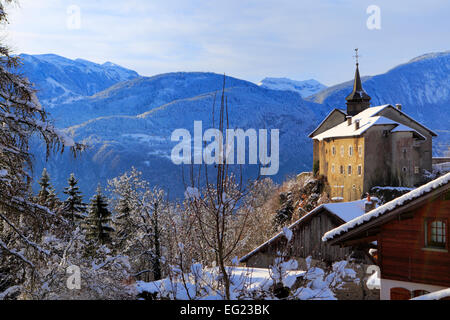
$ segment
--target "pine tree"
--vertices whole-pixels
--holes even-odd
[[[45,206],[52,210],[58,209],[61,204],[61,202],[56,193],[55,189],[51,186],[50,186],[48,190],[49,193],[48,194],[47,199],[45,203]]]
[[[46,169],[45,167],[42,172],[40,181],[38,182],[41,187],[37,197],[37,202],[42,205],[45,205],[46,202],[50,193],[50,178]]]
[[[82,200],[81,192],[79,191],[78,182],[75,178],[73,173],[69,176],[68,182],[69,186],[65,188],[63,192],[69,197],[64,201],[63,205],[63,209],[65,213],[69,214],[71,221],[77,221],[81,220],[85,218],[84,213],[86,210],[86,204]]]
[[[89,212],[88,216],[85,220],[86,235],[88,239],[100,242],[101,244],[105,244],[111,242],[111,234],[114,230],[111,226],[111,212],[108,210],[106,201],[101,193],[100,187],[98,187],[96,193],[91,200],[89,208]]]
[[[54,209],[58,207],[60,203],[60,201],[57,196],[56,192],[54,188],[51,184],[50,181],[50,177],[45,167],[42,172],[41,178],[39,182],[39,184],[41,187],[38,194],[36,201],[39,204],[47,207],[51,209]]]

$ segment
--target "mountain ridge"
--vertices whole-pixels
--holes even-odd
[[[170,133],[176,128],[192,129],[193,120],[201,120],[208,125],[212,122],[211,113],[214,96],[216,92],[216,106],[220,104],[219,98],[223,84],[224,75],[208,72],[173,72],[149,77],[138,76],[115,83],[88,96],[81,96],[74,100],[65,100],[53,106],[50,112],[57,126],[62,127],[74,137],[92,146],[77,162],[66,155],[57,155],[46,162],[39,151],[41,146],[34,146],[37,174],[45,165],[53,177],[58,191],[62,189],[70,172],[74,172],[80,179],[81,186],[88,195],[93,192],[97,184],[122,173],[133,165],[144,172],[144,176],[152,183],[172,190],[172,194],[182,195],[181,170],[170,161],[171,140]],[[307,136],[332,108],[345,107],[345,97],[351,90],[352,80],[324,89],[310,97],[303,99],[299,93],[292,90],[274,90],[240,79],[227,76],[225,82],[232,125],[241,128],[280,128],[280,173],[274,179],[280,183],[286,176],[310,169],[312,158],[312,144]],[[373,104],[402,103],[407,114],[422,122],[424,112],[445,124],[445,116],[435,112],[437,107],[447,106],[447,95],[440,94],[431,99],[425,95],[420,99],[414,96],[417,92],[442,90],[443,94],[450,88],[446,84],[449,59],[436,63],[436,59],[448,59],[446,54],[431,54],[427,58],[415,59],[391,69],[380,75],[363,77],[363,86],[372,99]],[[437,131],[440,136],[434,149],[437,154],[445,147],[446,140],[445,126],[439,127],[432,121],[425,125]],[[433,88],[424,89],[428,84],[418,75],[432,79]],[[45,85],[47,81],[39,76],[36,82]],[[418,101],[422,104],[410,105],[410,101]],[[250,174],[255,171],[250,167]]]
[[[305,80],[301,81],[291,79],[283,77],[282,78],[266,77],[258,83],[259,86],[275,90],[286,90],[296,92],[300,94],[304,98],[312,95],[326,88],[326,86],[314,79]]]

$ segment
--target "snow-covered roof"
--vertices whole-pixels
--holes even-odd
[[[447,288],[445,289],[433,292],[428,294],[422,295],[412,299],[410,300],[441,300],[441,299],[450,297],[450,288]]]
[[[407,193],[371,211],[353,219],[342,225],[324,234],[321,241],[327,241],[332,239],[371,220],[390,212],[396,208],[401,206],[406,203],[411,201],[438,188],[442,186],[450,183],[450,173],[448,173],[430,182]]]
[[[336,215],[345,221],[349,221],[365,213],[365,205],[366,199],[362,199],[364,200],[360,200],[349,202],[328,203],[323,205],[327,210]],[[375,201],[378,199],[372,197],[371,199]]]
[[[366,199],[349,202],[329,203],[320,205],[287,227],[290,231],[296,226],[304,222],[308,218],[317,213],[321,210],[325,209],[329,212],[337,216],[344,221],[348,221],[360,215],[364,214],[365,204]],[[260,250],[266,246],[270,244],[275,240],[287,232],[282,231],[277,234],[241,258],[238,262],[244,262]]]
[[[360,136],[370,128],[375,125],[384,125],[386,126],[391,125],[391,132],[412,132],[418,135],[422,139],[426,139],[424,136],[412,128],[383,116],[377,115],[383,110],[393,106],[389,104],[380,106],[367,108],[353,117],[351,125],[348,125],[347,120],[326,131],[312,137],[313,139],[322,140],[327,138],[344,137]],[[359,120],[359,127],[357,130],[354,123]],[[403,112],[402,114],[406,116]],[[393,108],[399,111],[400,110]]]
[[[398,126],[391,130],[391,132],[413,132],[413,133],[418,135],[419,138],[426,140],[426,137],[424,136],[416,130],[413,129],[405,125],[401,124],[398,125]]]

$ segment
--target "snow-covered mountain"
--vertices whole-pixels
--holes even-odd
[[[362,78],[364,90],[371,96],[371,106],[386,104],[402,104],[402,110],[410,116],[434,130],[438,135],[433,144],[434,154],[441,154],[450,146],[450,51],[426,54],[415,58],[390,70],[383,74]],[[345,108],[345,98],[351,91],[353,80],[328,88],[308,98],[308,100],[323,104],[329,108]],[[359,68],[363,72],[364,64]]]
[[[22,54],[20,56],[23,62],[22,71],[34,85],[38,92],[37,93],[42,105],[51,108],[65,102],[76,100],[86,96],[90,96],[98,92],[106,89],[119,82],[133,79],[139,77],[136,72],[108,62],[101,64],[94,63],[86,60],[80,59],[73,60],[53,54],[32,55]]]
[[[172,73],[149,78],[144,82],[134,80],[119,84],[125,92],[152,92],[152,99],[144,94],[141,101],[138,94],[134,99],[128,99],[126,106],[127,114],[120,112],[116,115],[103,116],[72,126],[66,130],[78,141],[85,143],[91,147],[78,159],[71,159],[69,155],[55,155],[48,163],[44,163],[44,158],[40,155],[35,171],[40,172],[45,164],[60,188],[65,184],[65,180],[71,172],[80,177],[81,188],[89,193],[94,191],[97,181],[104,183],[106,179],[116,176],[129,169],[132,165],[143,171],[145,178],[152,183],[168,189],[174,195],[182,195],[184,187],[181,174],[181,166],[177,166],[172,163],[170,157],[171,150],[175,143],[170,140],[172,131],[177,128],[187,128],[193,136],[193,121],[203,121],[204,131],[212,126],[212,110],[215,96],[216,102],[216,114],[220,103],[220,92],[224,76],[211,73]],[[232,128],[276,129],[280,129],[280,172],[273,178],[280,182],[286,175],[309,169],[312,158],[312,147],[307,135],[324,114],[325,110],[318,115],[320,105],[304,101],[298,94],[288,91],[276,91],[262,88],[249,82],[226,77],[226,92],[229,109],[229,123]],[[111,97],[106,91],[96,95],[96,106],[109,106]],[[256,178],[258,166],[254,165],[246,168],[244,178]],[[69,110],[63,105],[51,111]],[[142,113],[130,114],[143,109],[144,105],[148,111]],[[198,95],[180,98],[190,92]],[[118,97],[128,96],[122,93]],[[217,127],[217,113],[215,119]]]
[[[327,87],[316,80],[312,79],[303,81],[292,80],[288,78],[273,78],[267,77],[260,81],[258,85],[265,88],[276,90],[284,90],[293,91],[299,93],[303,97],[307,97],[312,95],[326,88]]]
[[[67,127],[82,123],[91,119],[108,116],[122,115],[135,116],[155,108],[166,104],[176,100],[194,97],[206,93],[216,91],[221,89],[223,84],[223,76],[211,73],[191,72],[189,73],[180,72],[157,75],[152,77],[141,77],[118,83],[105,90],[88,97],[74,101],[69,101],[60,105],[52,110],[52,116],[62,126]],[[255,85],[249,82],[229,77],[227,80],[227,87],[246,87]]]
[[[60,58],[50,59],[54,65],[44,62],[36,63],[34,56],[24,59],[24,71],[34,71],[28,76],[38,87],[42,104],[49,100],[52,104],[51,114],[58,126],[67,128],[68,132],[78,140],[87,144],[91,147],[77,159],[72,159],[69,154],[55,155],[46,164],[43,151],[34,145],[36,158],[35,175],[39,175],[43,167],[47,167],[58,190],[62,190],[70,173],[75,172],[86,195],[90,196],[99,182],[105,185],[107,179],[118,175],[134,166],[143,171],[145,177],[152,183],[168,189],[173,197],[182,195],[183,187],[180,166],[173,165],[169,156],[173,144],[170,140],[170,133],[177,128],[192,129],[194,120],[200,120],[207,124],[212,123],[211,113],[215,92],[217,107],[224,76],[212,73],[184,72],[163,74],[152,77],[140,77],[132,71],[122,73],[114,78],[102,69],[111,67],[123,71],[121,67],[113,65],[95,65],[100,76],[93,76],[92,67],[83,69],[82,64],[91,65],[87,62]],[[226,77],[226,90],[228,98],[230,128],[280,129],[280,170],[274,180],[282,181],[286,175],[310,170],[312,158],[312,144],[307,136],[332,108],[345,106],[345,97],[351,90],[351,82],[327,88],[305,100],[298,93],[291,90],[274,90],[232,77]],[[435,143],[435,151],[441,151],[450,139],[449,117],[450,65],[449,52],[418,57],[381,75],[363,78],[365,91],[372,97],[372,105],[388,103],[402,103],[404,111],[437,132],[439,136]],[[57,73],[63,87],[76,93],[76,99],[68,99],[46,78]],[[256,176],[256,167],[246,167],[246,179]],[[79,65],[76,71],[66,65],[72,63]],[[348,70],[350,79],[354,70]],[[120,81],[129,76],[130,80]],[[48,69],[55,69],[54,74]]]

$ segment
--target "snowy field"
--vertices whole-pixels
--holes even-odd
[[[297,266],[296,262],[292,260],[282,263],[275,268],[227,267],[231,284],[230,291],[232,300],[239,299],[277,299],[272,293],[273,283],[281,283],[290,290],[289,298],[304,300],[336,300],[332,288],[338,288],[343,282],[344,276],[354,280],[356,275],[352,269],[347,269],[345,261],[338,262],[333,265],[333,271],[327,274],[321,268],[311,267],[306,271],[289,269]],[[185,274],[178,273],[172,280],[168,278],[152,282],[137,281],[136,286],[138,293],[146,292],[155,293],[160,297],[172,299],[185,300],[195,299],[204,300],[215,300],[224,299],[222,289],[216,285],[221,276],[218,268],[202,269],[201,265],[194,265],[191,269],[191,273]]]

